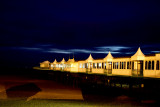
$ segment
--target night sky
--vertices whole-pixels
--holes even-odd
[[[75,60],[80,60],[88,58],[90,52],[94,58],[104,58],[110,50],[113,56],[132,56],[137,50],[139,46],[145,54],[149,54],[156,53],[160,52],[160,2],[152,0],[133,0],[135,1],[128,0],[124,1],[118,0],[54,0],[2,0],[0,4],[0,51],[0,67],[29,67],[38,66],[40,62],[47,60],[53,62],[55,58],[59,61],[61,61],[63,57],[68,61],[69,55],[72,59],[74,53]]]

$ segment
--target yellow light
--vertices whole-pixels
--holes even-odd
[[[144,86],[144,84],[141,84],[141,88],[145,87]]]

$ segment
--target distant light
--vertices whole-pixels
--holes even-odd
[[[144,84],[141,84],[141,88],[145,87],[144,86]]]

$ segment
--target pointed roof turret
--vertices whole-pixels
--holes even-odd
[[[145,58],[145,56],[142,52],[140,48],[140,46],[137,51],[131,58],[131,60],[144,60]]]
[[[69,58],[67,62],[70,62],[71,59]]]
[[[110,50],[108,54],[104,59],[106,61],[112,61],[113,57],[110,52]]]
[[[65,63],[66,62],[64,58],[63,58],[61,62],[61,63]]]
[[[87,60],[85,61],[89,62],[92,62],[94,60],[91,54],[90,54]]]
[[[53,63],[54,64],[58,63],[57,62],[56,58]]]
[[[67,63],[68,62],[75,62],[74,58],[72,59],[68,59]]]
[[[71,61],[69,62],[75,62],[74,58],[69,60]]]

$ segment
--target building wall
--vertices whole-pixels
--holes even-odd
[[[159,77],[160,79],[160,70],[155,70],[156,77]]]
[[[86,72],[86,68],[78,68],[78,72],[81,73],[82,71],[82,73]]]
[[[98,69],[92,68],[92,73],[104,74],[102,73],[104,73],[104,69]]]
[[[144,70],[143,72],[143,76],[146,77],[155,77],[156,75],[156,70]]]
[[[115,75],[120,75],[131,76],[131,70],[129,69],[112,69],[112,74]]]
[[[144,63],[143,74],[144,77],[153,77],[160,76],[160,70],[156,70],[157,64],[157,60],[160,60],[160,56],[158,55],[154,55],[156,56],[149,56],[145,57]],[[148,68],[147,66],[147,70],[146,68],[146,63],[145,65],[146,60],[147,62],[152,61],[150,62],[154,61],[154,69],[149,69]],[[151,62],[151,67],[152,68],[152,67],[153,66]],[[147,65],[148,66],[148,63]]]
[[[64,71],[71,71],[71,68],[64,68]]]
[[[43,64],[40,64],[41,69],[42,68],[46,66],[42,63]]]
[[[49,68],[49,64],[47,63],[41,63],[40,66],[42,68]]]
[[[61,68],[56,68],[56,70],[61,70]]]
[[[74,72],[78,72],[78,62],[74,62],[76,63],[72,63],[71,66],[71,70],[69,71]]]

